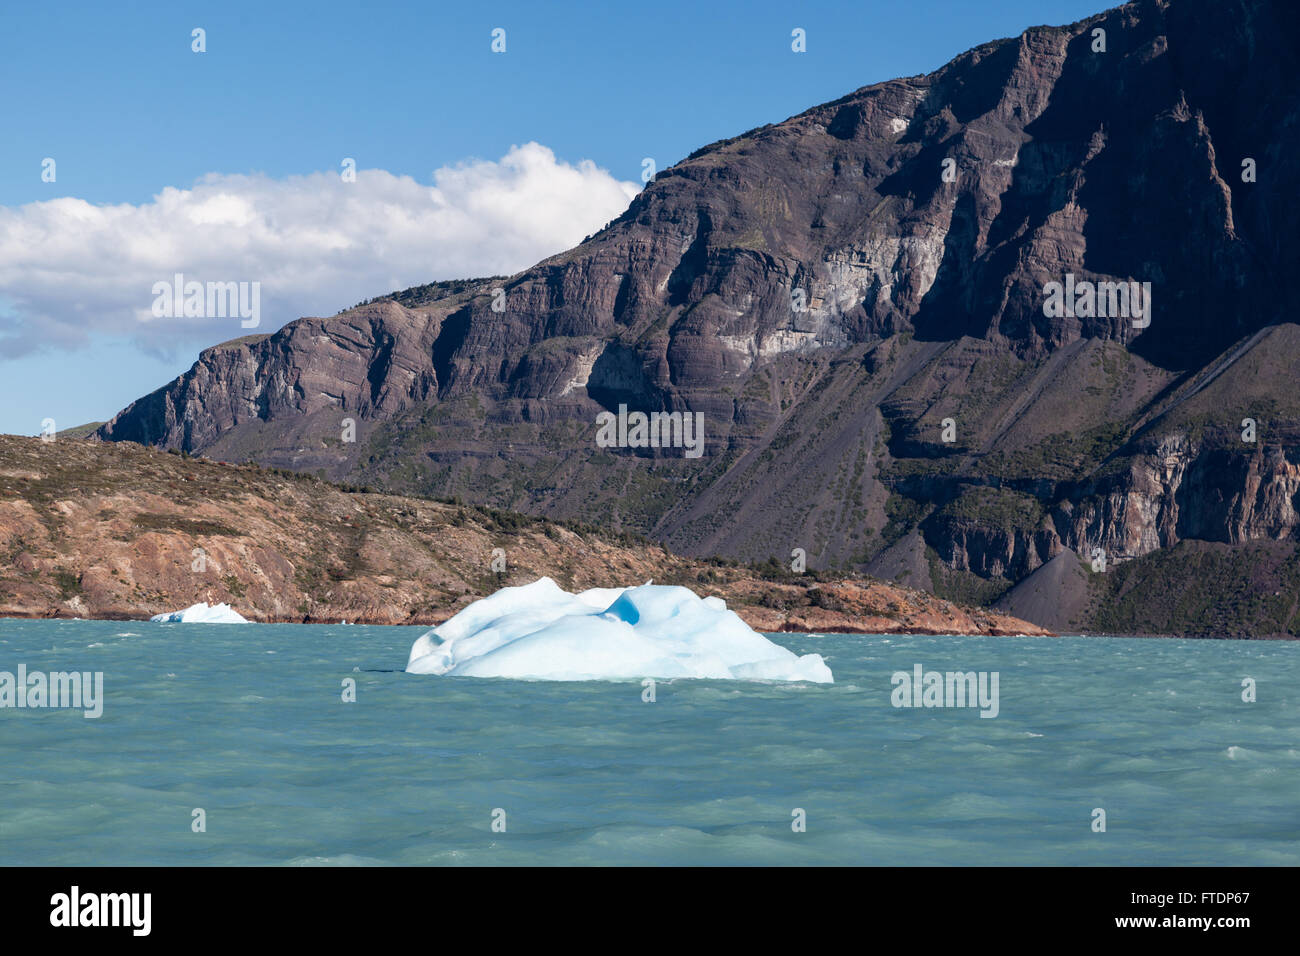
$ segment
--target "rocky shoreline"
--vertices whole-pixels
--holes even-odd
[[[492,509],[349,489],[303,475],[174,455],[136,445],[0,436],[0,617],[141,620],[200,601],[228,602],[250,621],[434,625],[499,587],[527,583],[545,574],[569,590],[656,581],[722,597],[752,628],[769,632],[1045,635],[1051,632],[1009,615],[954,604],[930,594],[869,579],[841,579],[684,558],[651,543]]]

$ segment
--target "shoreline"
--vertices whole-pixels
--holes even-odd
[[[764,614],[747,614],[746,606],[734,607],[727,605],[749,626],[760,633],[772,634],[903,635],[926,636],[1055,637],[1077,635],[1062,635],[1040,629],[1036,632],[1000,627],[972,628],[900,627],[888,619],[876,618],[872,619],[877,626],[854,626],[844,622],[815,626],[798,626],[795,622],[787,621],[777,628],[767,628]],[[237,609],[252,624],[341,625],[345,619],[347,625],[410,627],[432,628],[442,624],[467,604],[447,612],[430,615],[417,615],[405,620],[389,617],[362,615],[354,619],[342,616],[304,615],[262,615]],[[43,612],[0,607],[0,624],[7,620],[25,621],[48,620],[149,624],[161,623],[127,613],[76,614],[65,608],[50,608]],[[798,624],[808,623],[799,619]]]
[[[1077,632],[1061,633],[1042,631],[1035,633],[1005,629],[971,630],[960,632],[951,629],[915,628],[866,629],[841,626],[825,626],[807,629],[787,625],[773,631],[759,627],[740,610],[730,608],[759,633],[772,634],[887,636],[922,636],[1034,638],[1064,638],[1214,641],[1247,641],[1298,642],[1300,638],[1292,635],[1254,635],[1245,637],[1134,633],[1130,634]],[[43,613],[28,612],[0,607],[0,626],[6,621],[52,620],[115,623],[129,623],[151,625],[155,622],[126,614],[107,613],[101,616],[76,615],[57,607]],[[406,621],[365,617],[346,621],[346,625],[433,628],[446,621],[452,614],[421,616]],[[310,616],[303,617],[289,616],[248,617],[251,624],[289,624],[339,626],[343,623],[338,617]]]
[[[766,565],[745,565],[733,559],[686,557],[638,536],[463,503],[354,490],[297,473],[183,457],[129,443],[55,442],[0,437],[0,548],[0,617],[138,620],[201,602],[230,604],[250,621],[296,623],[351,621],[381,625],[437,626],[472,601],[549,576],[567,591],[654,583],[684,586],[700,596],[718,596],[754,630],[767,633],[1051,634],[1049,630],[1001,611],[964,605],[912,587],[827,568],[790,569],[771,558]]]

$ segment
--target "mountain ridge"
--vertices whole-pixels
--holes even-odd
[[[650,536],[683,553],[760,560],[804,547],[812,567],[910,577],[949,598],[1013,601],[1013,590],[1066,551],[1134,567],[1184,541],[1296,543],[1300,413],[1286,360],[1300,352],[1288,264],[1300,258],[1293,235],[1297,161],[1296,58],[1284,38],[1300,34],[1300,12],[1270,0],[1142,0],[1060,27],[1039,27],[973,48],[932,73],[879,83],[699,150],[656,176],[622,215],[583,243],[510,277],[433,285],[433,299],[407,289],[326,319],[302,319],[269,336],[207,349],[189,373],[119,413],[97,435],[309,471],[395,490],[452,495],[553,518],[587,517]],[[595,415],[616,408],[704,414],[709,452],[694,464],[659,449],[601,449],[593,443]],[[1065,280],[1152,283],[1149,327],[1122,315],[1046,315],[1045,289]],[[1071,600],[1085,629],[1100,621],[1114,578],[1092,578]],[[1248,158],[1261,169],[1254,182],[1235,173]],[[1247,417],[1257,424],[1253,443],[1237,438]],[[342,419],[355,421],[356,442],[340,439]]]

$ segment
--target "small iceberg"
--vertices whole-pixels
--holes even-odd
[[[155,615],[150,618],[150,622],[165,623],[199,623],[244,624],[250,623],[229,605],[224,603],[213,605],[201,601],[183,610]]]
[[[701,598],[686,587],[646,585],[638,587],[588,590],[574,595],[565,591],[547,576],[529,585],[504,588],[471,604],[415,641],[406,666],[407,673],[549,680],[639,680],[645,678],[704,678],[832,683],[833,675],[819,654],[799,656],[751,629],[718,597]]]

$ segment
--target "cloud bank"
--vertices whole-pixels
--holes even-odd
[[[152,288],[180,273],[190,282],[260,282],[263,333],[301,315],[327,315],[373,296],[439,279],[511,274],[575,244],[623,212],[638,189],[585,160],[573,165],[558,160],[550,149],[534,142],[513,148],[498,161],[475,160],[437,169],[432,186],[380,170],[357,170],[351,183],[334,171],[280,179],[259,175],[209,175],[188,189],[166,188],[148,203],[99,206],[71,197],[0,209],[0,357],[12,357],[44,348],[75,349],[102,335],[131,337],[147,350],[162,353],[248,334],[236,318],[156,318]]]

